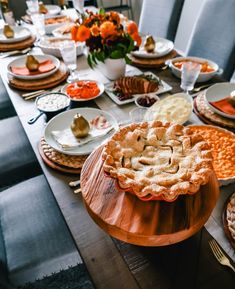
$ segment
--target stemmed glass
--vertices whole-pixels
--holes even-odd
[[[183,63],[181,71],[181,84],[180,86],[188,95],[190,90],[191,91],[194,87],[196,81],[199,75],[201,70],[201,66],[199,63],[187,61],[188,62]]]
[[[43,39],[43,38],[45,35],[45,18],[44,14],[32,14],[31,17],[32,21],[36,31],[37,35],[39,35],[39,39],[37,40]]]
[[[76,82],[74,81],[78,80],[78,75],[76,71],[77,67],[77,56],[76,45],[74,41],[66,41],[60,46],[60,50],[62,58],[64,62],[68,68],[70,72],[70,76],[68,77],[67,82],[69,83]]]

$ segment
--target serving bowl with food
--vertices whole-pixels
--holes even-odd
[[[61,58],[60,46],[62,46],[66,41],[70,41],[71,40],[70,38],[58,37],[47,37],[45,38],[40,40],[38,44],[38,45],[46,55],[47,54],[53,55],[56,57],[57,57]],[[83,54],[84,48],[84,44],[82,43],[76,42],[77,57],[78,56],[82,54]]]
[[[38,97],[37,98],[35,102],[37,108],[40,113],[36,116],[31,118],[27,123],[32,124],[36,122],[42,115],[46,115],[46,121],[50,120],[52,118],[59,113],[64,111],[69,107],[70,103],[70,99],[65,94],[57,92],[53,92],[51,93],[47,93]]]
[[[214,62],[208,59],[196,57],[176,57],[176,58],[169,60],[166,61],[166,63],[169,67],[174,75],[179,78],[181,78],[181,68],[184,62],[195,62],[201,64],[201,71],[196,81],[197,82],[205,82],[211,79],[213,76],[222,74],[223,70],[219,68],[219,66]]]
[[[55,15],[57,16],[45,17],[45,28],[46,34],[51,34],[53,30],[54,30],[62,26],[66,23],[70,23],[72,22],[70,18],[68,16],[64,15]]]
[[[219,83],[215,84],[207,89],[205,93],[205,98],[208,105],[212,110],[218,114],[223,116],[224,117],[232,119],[235,119],[235,83],[226,82],[224,83]]]
[[[97,81],[91,80],[81,80],[68,84],[66,84],[61,90],[61,92],[66,94],[70,99],[72,101],[79,102],[88,101],[96,98],[100,96],[104,91],[104,87],[103,83]]]

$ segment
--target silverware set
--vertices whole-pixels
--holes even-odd
[[[72,188],[77,188],[75,187],[80,186],[80,179],[77,180],[73,181],[71,181],[69,182],[69,186]],[[81,188],[78,188],[74,190],[75,195],[76,194],[81,193]]]
[[[24,99],[25,100],[30,100],[35,98],[48,92],[58,92],[62,89],[60,88],[64,85],[60,85],[50,90],[38,90],[33,92],[25,93],[21,95]]]
[[[0,53],[0,59],[2,59],[8,57],[8,56],[21,55],[28,53],[31,49],[32,48],[27,48],[23,50],[17,50],[6,52],[4,52]]]

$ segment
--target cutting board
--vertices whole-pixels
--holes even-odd
[[[208,183],[201,187],[200,191],[193,195],[180,196],[175,202],[155,201],[143,202],[134,195],[126,192],[120,192],[115,184],[115,180],[107,175],[103,170],[102,151],[103,147],[99,147],[88,157],[83,166],[81,174],[81,187],[83,199],[88,212],[94,221],[106,232],[112,236],[123,241],[137,245],[148,246],[162,246],[176,243],[188,238],[201,229],[209,217],[216,203],[219,193],[219,187],[215,174],[212,174]]]

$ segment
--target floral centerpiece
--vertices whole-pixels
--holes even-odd
[[[141,38],[138,33],[138,27],[134,21],[130,21],[124,20],[120,17],[118,13],[113,11],[109,12],[105,12],[102,8],[96,15],[92,12],[88,12],[82,16],[81,20],[78,20],[77,24],[71,29],[72,39],[76,41],[85,42],[89,50],[88,59],[88,63],[92,68],[98,64],[96,63],[103,62],[103,63],[108,59],[125,59],[126,62],[129,63],[128,53],[129,53],[141,44]]]

